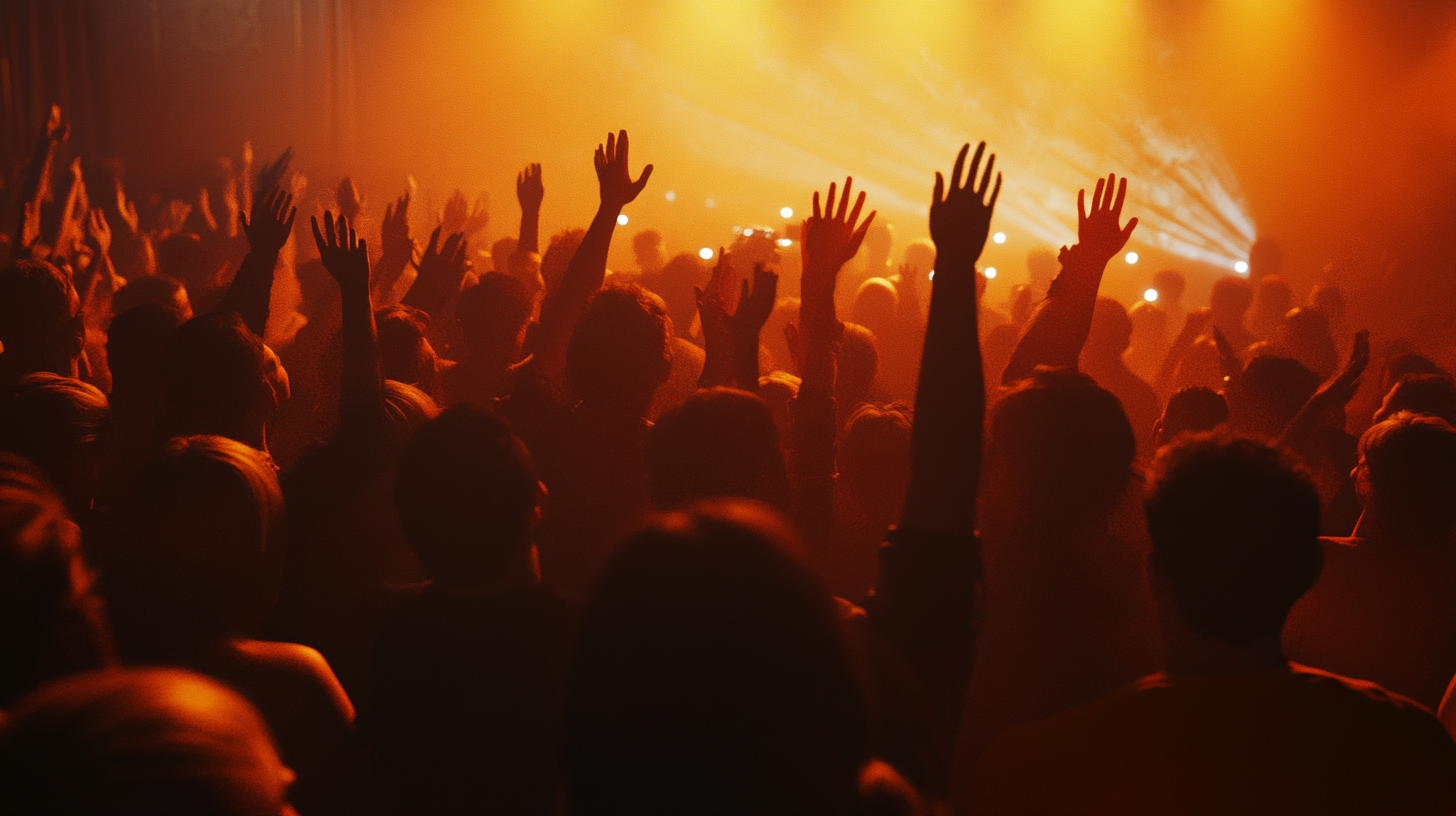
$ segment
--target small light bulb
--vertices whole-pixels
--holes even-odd
[[[703,247],[698,253],[700,258],[704,260],[710,260],[713,258],[714,252],[710,247]]]
[[[786,219],[788,218],[792,218],[794,212],[792,208],[785,206],[780,211],[780,216]]]
[[[933,269],[929,272],[928,276],[929,280],[933,281],[935,274],[935,270]]]
[[[988,279],[994,279],[997,275],[997,270],[993,267],[987,267],[983,272],[984,276]]]
[[[792,240],[785,238],[781,238],[776,240],[777,246],[783,247],[787,247],[792,245]]]
[[[625,214],[619,214],[617,217],[617,223],[624,226],[628,224],[629,220],[628,216]]]
[[[705,201],[705,207],[710,208],[714,208],[716,205],[716,199],[710,198]]]
[[[1249,269],[1248,263],[1244,261],[1237,261],[1234,266],[1235,271],[1241,274],[1247,273]]]
[[[1154,288],[1148,288],[1143,294],[1144,300],[1150,303],[1157,301],[1160,293]]]
[[[1129,251],[1131,252],[1126,253],[1125,258],[1126,262],[1130,264],[1134,264],[1138,262],[1139,258],[1138,253]]]
[[[993,241],[998,244],[1004,243],[1006,240],[1006,236],[1004,232],[998,232],[993,235]]]
[[[674,201],[676,197],[675,191],[670,190],[665,193],[665,197],[667,201]]]
[[[746,237],[752,237],[755,231],[751,228],[747,228],[742,231],[742,235]]]

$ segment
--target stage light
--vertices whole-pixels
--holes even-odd
[[[676,197],[675,191],[670,190],[665,193],[665,197],[667,201],[674,201]]]
[[[935,270],[932,269],[929,273],[928,275],[928,279],[932,281],[933,281],[935,274]]]
[[[1150,303],[1157,301],[1160,292],[1153,288],[1148,288],[1143,294],[1144,300]]]
[[[1138,253],[1131,251],[1125,254],[1125,259],[1128,264],[1134,264],[1138,262],[1139,258]]]
[[[794,212],[791,207],[783,207],[780,211],[780,216],[786,219],[792,218]]]
[[[705,201],[705,207],[710,208],[714,208],[716,205],[716,199],[710,198]]]
[[[1244,274],[1248,272],[1249,266],[1247,262],[1243,261],[1239,261],[1234,264],[1235,271],[1241,274]]]
[[[628,224],[629,220],[628,216],[625,214],[619,214],[617,217],[617,221],[618,225],[624,226]]]
[[[997,275],[997,270],[993,267],[987,267],[983,272],[984,276],[988,279],[994,279]]]
[[[785,238],[781,238],[776,240],[777,246],[783,247],[787,247],[792,245],[792,240]]]
[[[998,232],[993,235],[993,241],[998,244],[1003,244],[1006,240],[1006,236],[1004,232]]]
[[[703,247],[698,253],[700,258],[704,260],[712,260],[714,253],[712,249],[708,247]]]
[[[745,237],[752,237],[755,231],[751,228],[746,228],[742,230],[742,235]]]

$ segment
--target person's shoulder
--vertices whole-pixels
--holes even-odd
[[[237,670],[257,678],[265,680],[278,691],[291,691],[302,696],[320,698],[347,720],[352,720],[354,715],[353,706],[324,656],[314,648],[298,643],[241,639],[230,642]]]
[[[1421,703],[1389,690],[1374,682],[1352,678],[1297,663],[1291,663],[1291,676],[1309,688],[1337,700],[1347,701],[1351,706],[1366,706],[1373,711],[1385,710],[1410,716],[1417,720],[1434,719],[1431,711]]]

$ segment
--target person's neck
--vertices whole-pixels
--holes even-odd
[[[1174,675],[1226,676],[1263,673],[1287,668],[1288,662],[1282,651],[1280,639],[1277,635],[1258,639],[1246,645],[1233,645],[1199,635],[1178,624],[1164,627],[1165,663],[1167,674]]]

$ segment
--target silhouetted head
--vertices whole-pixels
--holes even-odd
[[[664,415],[652,429],[648,449],[648,476],[654,503],[660,509],[677,509],[700,500],[718,498],[747,498],[788,510],[789,484],[777,427],[765,402],[754,394],[727,388],[700,389],[683,404]]]
[[[1344,319],[1346,305],[1344,292],[1335,284],[1331,283],[1322,283],[1315,286],[1310,297],[1310,307],[1324,315],[1331,326],[1336,326]]]
[[[530,320],[534,304],[532,292],[518,278],[492,273],[480,277],[479,283],[463,292],[458,300],[456,310],[462,334],[471,353],[484,354],[496,349],[519,350],[526,324]]]
[[[1253,288],[1247,279],[1236,276],[1226,276],[1215,281],[1210,298],[1210,305],[1216,320],[1241,320],[1252,304],[1253,298]]]
[[[794,362],[784,332],[786,324],[799,322],[801,304],[798,298],[781,297],[777,301],[774,308],[760,333],[760,341],[773,357],[775,365],[781,370],[792,373]]]
[[[1056,252],[1046,247],[1038,247],[1029,251],[1027,257],[1027,266],[1030,282],[1038,294],[1045,293],[1060,270],[1060,263]]]
[[[864,240],[862,250],[865,254],[867,271],[872,275],[883,275],[888,273],[889,262],[893,251],[895,236],[894,226],[885,219],[880,219],[871,223]]]
[[[666,304],[675,334],[687,337],[697,309],[694,287],[705,286],[710,277],[710,268],[694,253],[679,253],[654,273],[644,273],[641,285],[660,296]]]
[[[112,376],[112,395],[158,397],[162,389],[161,372],[163,355],[169,338],[188,318],[174,308],[154,303],[144,303],[118,313],[113,319],[107,333],[107,363]]]
[[[118,274],[129,281],[133,281],[156,275],[158,271],[158,262],[152,240],[144,230],[133,233],[123,230],[115,234],[111,248],[110,257]]]
[[[619,412],[633,412],[643,416],[654,392],[670,373],[671,363],[667,314],[662,301],[636,285],[605,287],[593,296],[574,331],[567,349],[567,380],[573,390],[585,403]]]
[[[82,558],[80,528],[72,522],[62,502],[36,466],[12,453],[0,453],[0,708],[10,708],[19,697],[47,681],[69,673],[102,667],[111,661],[110,635],[100,602],[91,590],[91,575]]]
[[[898,519],[910,481],[910,441],[913,416],[910,407],[899,404],[881,405],[863,404],[852,413],[845,426],[838,452],[839,483],[854,502],[872,518]]]
[[[1388,356],[1382,366],[1381,385],[1381,393],[1389,393],[1396,383],[1405,377],[1414,374],[1434,374],[1450,378],[1450,374],[1428,358],[1420,354],[1412,352],[1402,352]]]
[[[873,277],[864,281],[856,291],[851,312],[851,321],[868,329],[877,337],[889,337],[895,330],[898,321],[899,307],[899,296],[893,283],[882,277]]]
[[[1258,280],[1255,301],[1255,319],[1266,320],[1272,323],[1279,321],[1293,307],[1293,292],[1288,282],[1280,276],[1270,274]]]
[[[1198,636],[1240,647],[1261,639],[1278,637],[1291,607],[1313,585],[1321,570],[1320,501],[1316,488],[1297,464],[1278,449],[1250,439],[1202,434],[1168,446],[1159,453],[1144,508],[1153,547],[1152,565],[1166,578],[1179,620]]]
[[[1177,306],[1180,302],[1186,288],[1186,281],[1181,272],[1172,268],[1165,268],[1155,273],[1153,277],[1153,287],[1159,292],[1159,300],[1164,302],[1171,306]]]
[[[567,267],[580,245],[585,235],[585,230],[578,228],[563,230],[553,235],[541,260],[541,273],[545,284],[547,296],[552,296],[559,287]]]
[[[95,438],[109,412],[108,400],[98,389],[84,382],[47,373],[37,373],[22,377],[12,395],[0,407],[0,448],[19,454],[39,466],[64,499],[74,515],[90,511],[98,463]]]
[[[1298,361],[1270,355],[1259,355],[1251,359],[1245,366],[1240,379],[1240,387],[1243,398],[1234,406],[1233,423],[1238,431],[1261,439],[1272,440],[1278,438],[1298,412],[1319,387],[1321,379]]]
[[[485,409],[460,403],[446,410],[415,432],[398,465],[395,500],[402,530],[430,578],[445,585],[480,586],[496,582],[531,545],[530,533],[537,516],[538,483],[531,456],[502,419]]]
[[[1125,308],[1117,300],[1107,297],[1098,297],[1095,304],[1088,337],[1084,347],[1084,354],[1094,360],[1108,362],[1119,360],[1130,344],[1133,325]]]
[[[213,816],[280,816],[293,813],[286,797],[294,776],[278,757],[269,730],[257,710],[237,693],[211,678],[175,669],[126,669],[79,675],[52,683],[21,701],[0,742],[0,809],[8,813],[120,813]]]
[[[1254,241],[1249,251],[1248,261],[1249,267],[1248,274],[1251,279],[1258,280],[1268,275],[1278,275],[1282,268],[1282,247],[1275,239],[1265,236],[1261,236]]]
[[[1373,417],[1373,423],[1379,423],[1403,411],[1436,416],[1456,426],[1456,384],[1447,376],[1436,374],[1411,374],[1401,378],[1385,397],[1382,404]]]
[[[923,237],[912,242],[906,246],[904,254],[904,262],[912,266],[917,272],[920,277],[920,282],[926,281],[929,274],[934,268],[936,257],[936,250],[933,242]]]
[[[633,238],[633,245],[634,255],[640,272],[644,274],[652,274],[662,269],[665,259],[662,235],[653,229],[639,231]]]
[[[155,276],[130,281],[114,293],[112,300],[112,314],[117,315],[143,304],[155,304],[172,308],[184,316],[183,320],[190,319],[193,315],[186,289],[176,280],[163,276]]]
[[[800,378],[781,370],[777,370],[759,377],[759,396],[767,406],[778,428],[780,441],[790,439],[791,424],[790,403],[797,395],[802,382]]]
[[[181,642],[209,642],[217,639],[256,636],[262,619],[278,600],[285,554],[286,515],[276,469],[264,453],[222,436],[173,437],[142,467],[122,517],[126,548],[115,561],[112,606],[123,649],[143,650],[176,637]]]
[[[162,240],[158,248],[158,269],[161,274],[181,282],[187,289],[193,299],[212,288],[213,284],[207,262],[207,253],[199,235],[187,232],[177,232]]]
[[[797,543],[786,522],[760,505],[731,501],[665,514],[615,548],[587,603],[571,676],[565,740],[565,770],[572,812],[582,814],[625,813],[648,814],[779,812],[792,813],[848,812],[853,806],[856,776],[867,755],[863,699],[842,637],[833,600],[816,577],[787,551]]]
[[[286,375],[276,357],[234,312],[216,312],[189,320],[172,333],[163,356],[162,371],[170,431],[175,434],[217,434],[249,442],[260,436],[264,423],[288,396]]]
[[[391,453],[401,452],[417,430],[440,413],[437,403],[420,388],[387,378],[383,384],[385,414],[388,420],[389,432],[386,442]]]
[[[509,263],[510,256],[518,249],[518,239],[512,236],[506,236],[496,241],[491,248],[492,270],[498,274],[510,274]]]
[[[1170,397],[1155,430],[1155,446],[1161,447],[1175,440],[1180,434],[1210,432],[1229,420],[1229,407],[1223,395],[1210,388],[1199,386],[1189,386],[1180,389]]]
[[[1298,361],[1322,379],[1330,377],[1338,366],[1339,358],[1330,332],[1327,318],[1321,313],[1312,309],[1296,308],[1288,313],[1278,327],[1272,342],[1279,351]]]
[[[431,321],[429,315],[421,310],[400,303],[377,310],[375,316],[382,374],[385,378],[428,390],[434,387],[438,357],[428,338]]]
[[[1448,546],[1456,529],[1456,428],[1439,417],[1402,412],[1374,425],[1362,435],[1359,446],[1360,460],[1356,473],[1356,485],[1377,530],[1388,536]]]
[[[742,230],[728,247],[728,251],[732,257],[734,266],[739,272],[740,278],[751,276],[755,264],[761,264],[770,268],[777,268],[781,262],[781,256],[775,237],[776,233],[769,227],[755,225]]]
[[[866,327],[853,323],[846,322],[841,343],[839,347],[836,386],[836,398],[840,409],[846,412],[868,399],[873,388],[878,371],[879,357],[876,336]]]
[[[65,376],[73,376],[75,361],[81,356],[85,334],[84,317],[79,314],[80,302],[69,276],[56,266],[42,260],[24,259],[0,268],[0,343],[7,369],[15,376],[36,371],[48,371]]]
[[[1127,313],[1132,325],[1132,345],[1137,346],[1152,344],[1160,344],[1165,336],[1167,327],[1167,310],[1155,303],[1140,301]]]
[[[988,511],[1016,523],[1075,528],[1100,522],[1116,505],[1132,478],[1136,439],[1119,400],[1087,376],[1070,369],[1038,368],[1032,376],[1016,384],[992,408],[988,428],[986,454]]]

